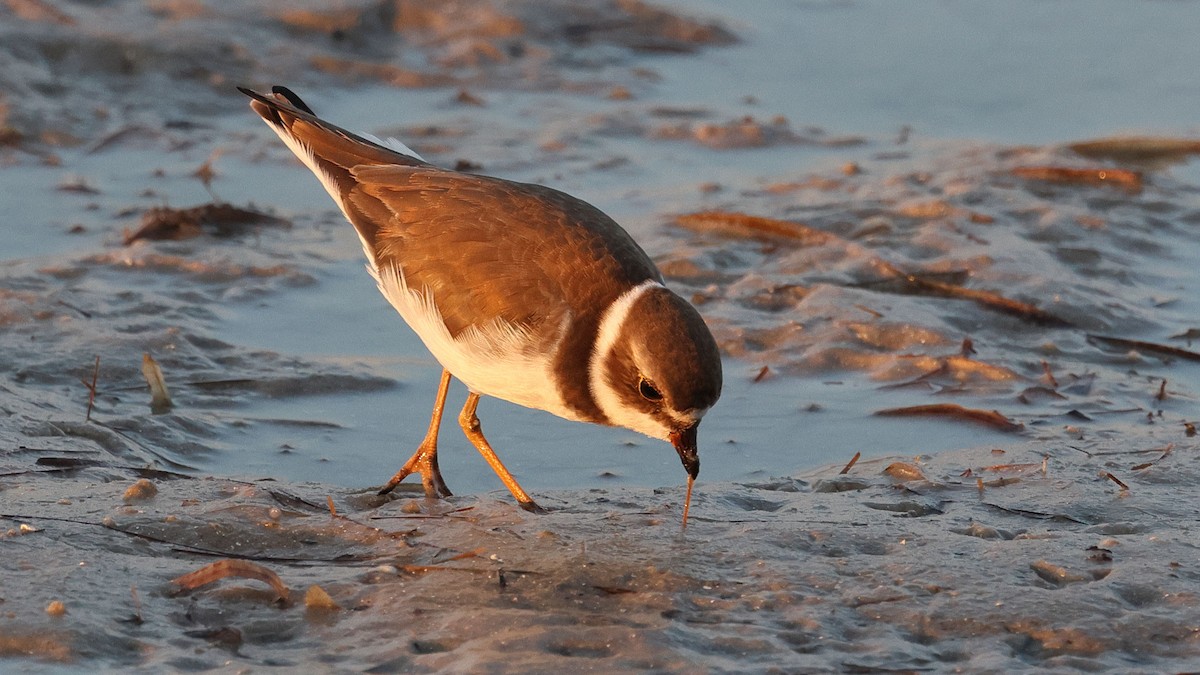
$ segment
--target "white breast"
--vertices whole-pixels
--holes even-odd
[[[528,407],[547,411],[570,420],[581,420],[562,400],[553,368],[553,359],[565,334],[569,319],[564,319],[551,344],[531,346],[532,336],[521,327],[498,318],[479,326],[472,326],[455,337],[450,334],[431,295],[424,290],[409,288],[401,271],[393,266],[379,271],[369,264],[368,269],[376,281],[381,292],[420,338],[440,364],[475,393],[495,397]]]

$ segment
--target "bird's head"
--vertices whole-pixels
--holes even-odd
[[[720,396],[722,385],[722,368],[716,343],[699,313],[686,301],[656,282],[646,282],[621,296],[604,313],[590,365],[590,380],[593,397],[610,422],[672,443],[691,480],[699,474],[697,428],[702,418]]]

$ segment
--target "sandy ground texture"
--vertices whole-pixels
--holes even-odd
[[[1131,451],[1094,444],[1049,452],[1038,444],[1002,452],[983,449],[912,459],[862,461],[843,475],[838,468],[757,484],[709,486],[700,493],[687,531],[679,530],[679,490],[612,489],[555,493],[547,501],[551,515],[535,517],[491,496],[456,498],[432,509],[409,497],[389,501],[319,485],[203,478],[43,461],[39,469],[3,476],[5,504],[26,510],[5,518],[0,653],[38,671],[64,666],[185,670],[294,667],[373,672],[711,671],[716,672],[1008,672],[1032,668],[1158,672],[1188,668],[1197,656],[1196,532],[1200,500],[1194,457],[1157,449]],[[220,560],[252,561],[279,576],[286,589],[236,576],[184,591],[172,580]],[[8,453],[6,469],[32,453]]]
[[[1009,672],[1022,670],[1156,672],[1200,671],[1198,366],[1200,145],[1186,128],[1037,146],[939,138],[928,129],[829,129],[781,116],[778,92],[803,80],[803,68],[749,81],[741,74],[797,45],[769,41],[771,24],[847,12],[849,25],[887,20],[885,5],[710,8],[711,17],[640,2],[425,2],[259,3],[9,0],[0,5],[0,636],[0,671],[269,672]],[[339,123],[403,140],[438,164],[552,185],[586,197],[623,222],[709,322],[725,355],[726,392],[701,429],[704,466],[686,531],[680,528],[683,473],[669,448],[621,433],[560,422],[510,407],[480,408],[494,445],[549,515],[520,512],[465,444],[444,441],[442,467],[457,497],[428,503],[408,485],[390,499],[373,492],[422,435],[438,369],[370,287],[352,231],[232,86],[286,83]],[[152,399],[147,382],[161,376],[172,402]],[[1129,44],[1168,38],[1129,29]],[[858,84],[807,81],[813,92]]]

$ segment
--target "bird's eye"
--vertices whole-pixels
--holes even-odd
[[[663,396],[661,392],[648,380],[644,378],[639,378],[638,389],[641,396],[648,400],[657,402],[662,400]]]

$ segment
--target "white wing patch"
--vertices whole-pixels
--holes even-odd
[[[366,133],[358,133],[362,137],[381,146],[407,156],[412,157],[421,161],[426,161],[423,157],[399,140],[394,137],[389,137],[385,140],[381,140],[379,137]]]

